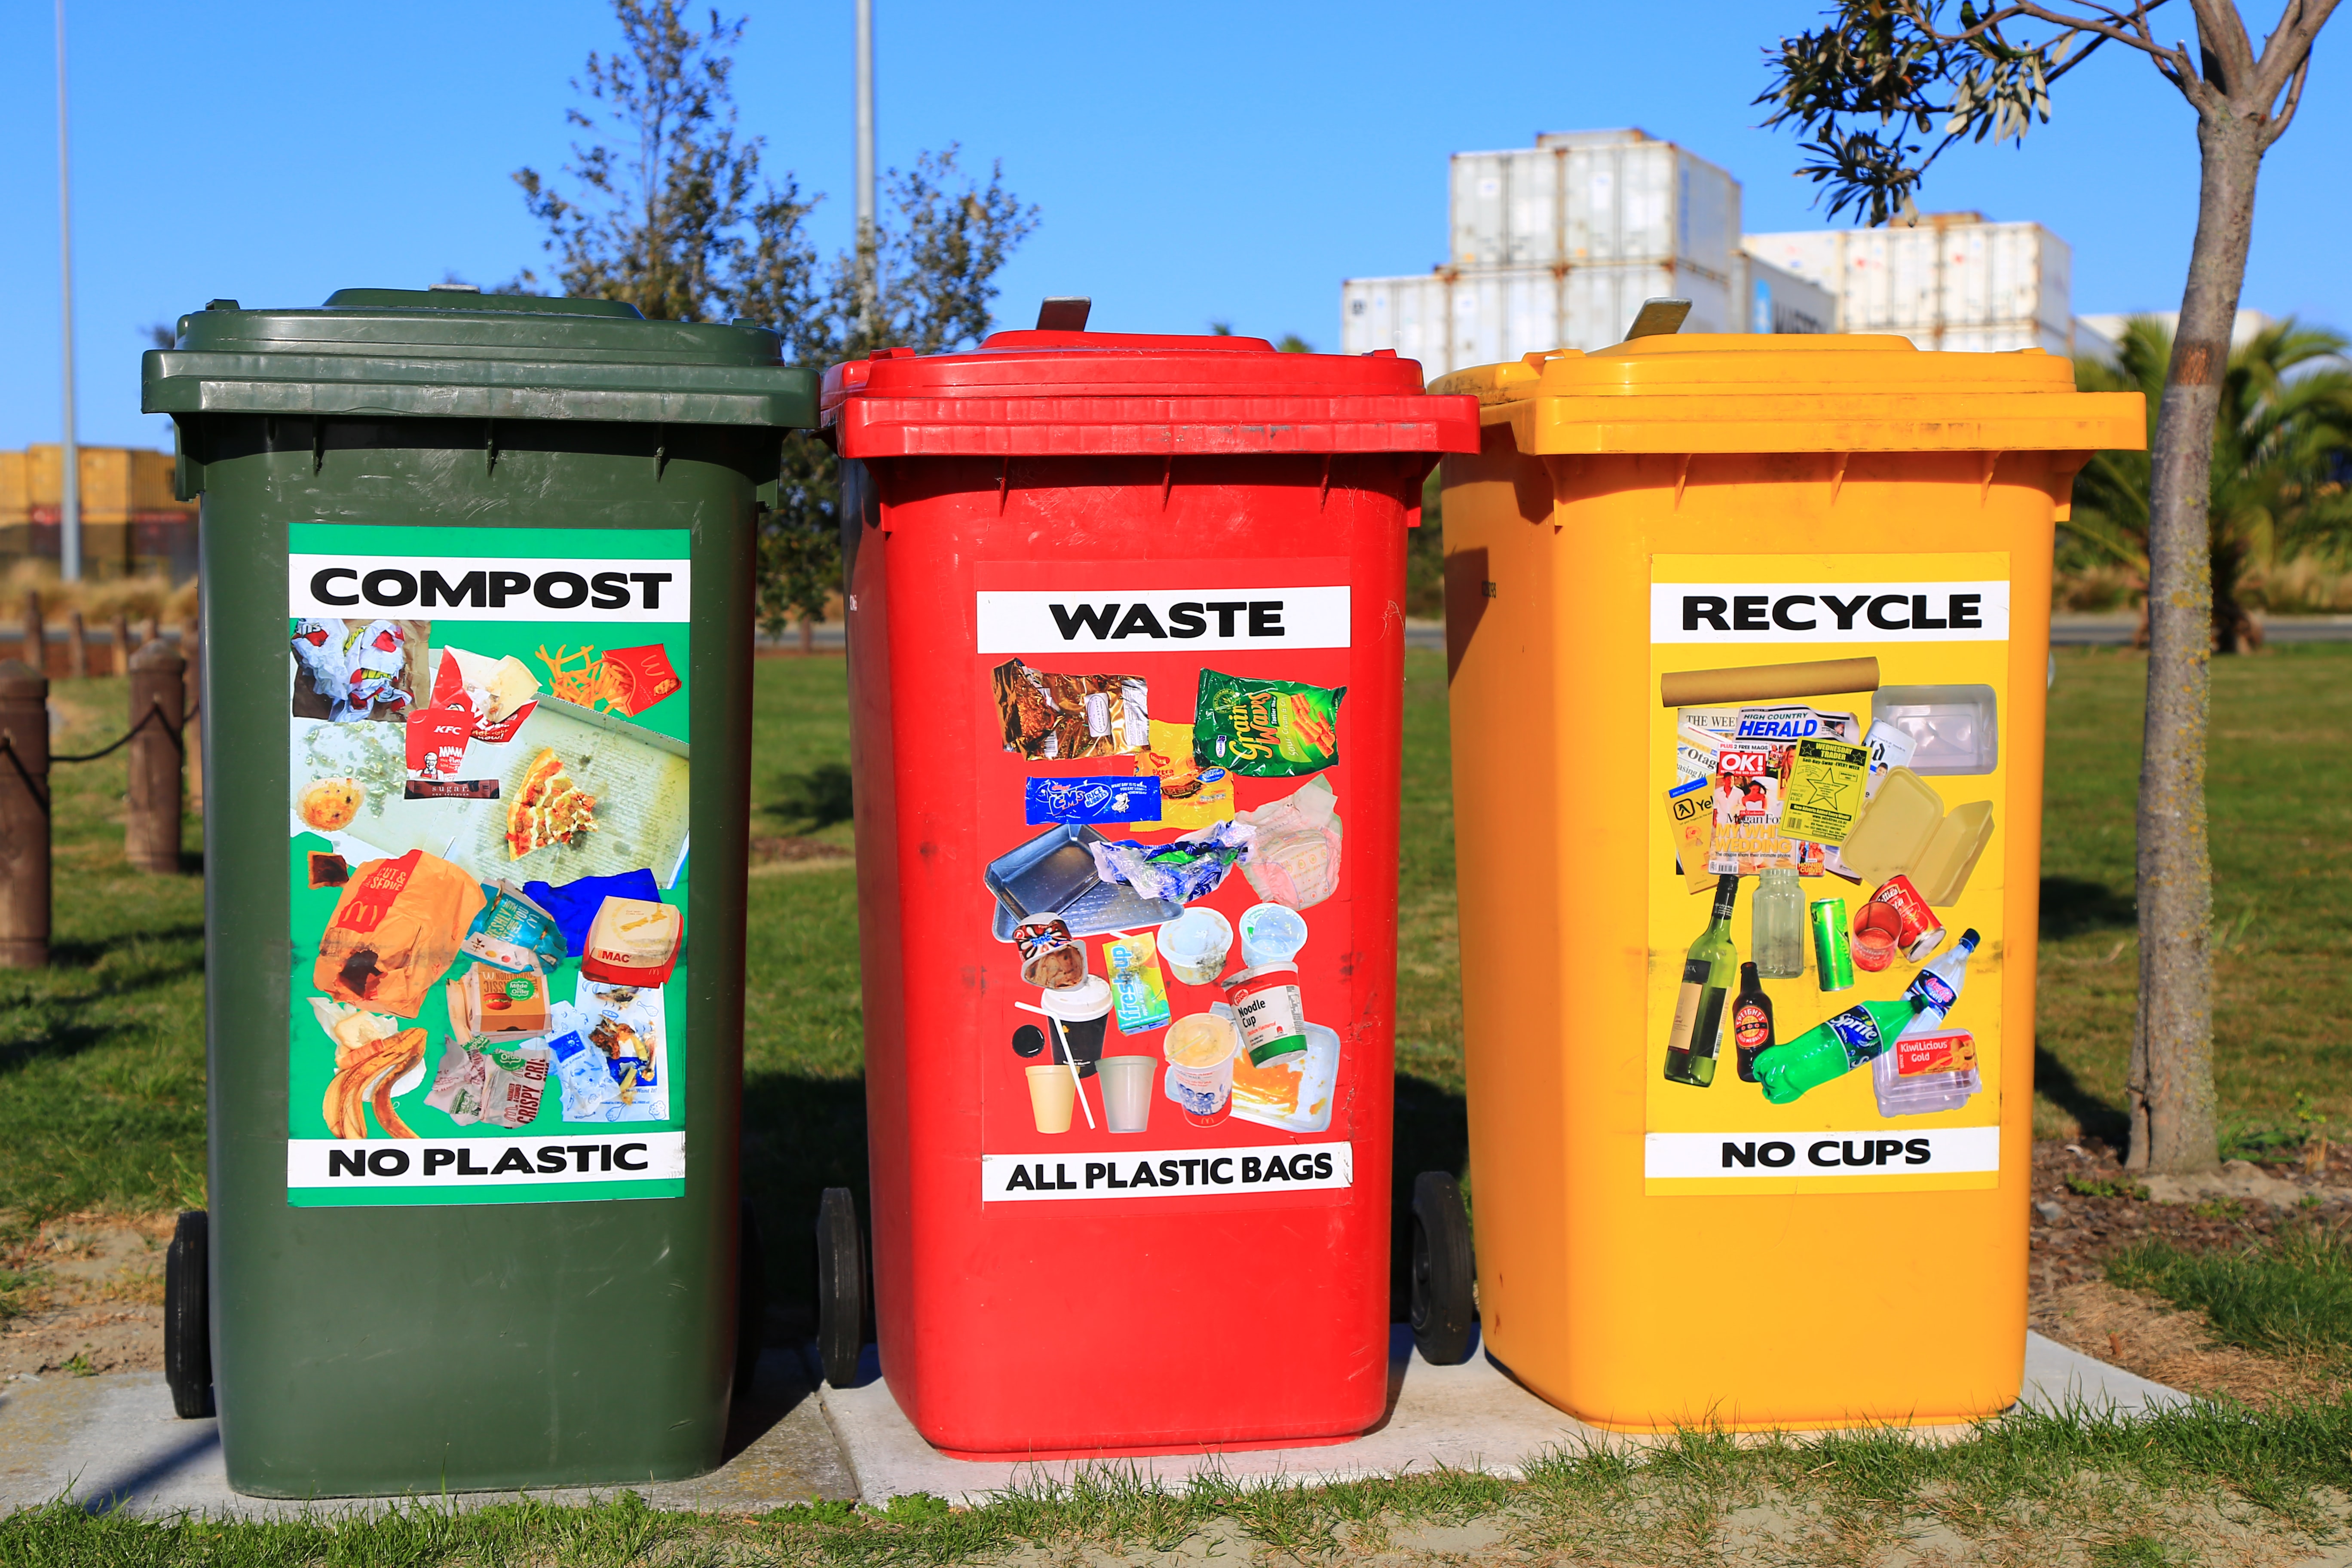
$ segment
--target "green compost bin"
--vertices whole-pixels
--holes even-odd
[[[145,355],[143,408],[174,417],[183,493],[202,498],[210,1282],[166,1315],[211,1332],[173,1348],[184,1415],[208,1369],[231,1485],[248,1494],[297,1497],[634,1482],[689,1477],[718,1466],[739,1360],[739,1140],[755,536],[788,431],[814,423],[814,376],[781,363],[779,337],[755,327],[647,321],[627,304],[448,290],[343,289],[320,309],[245,310],[226,300],[181,319],[175,346]]]

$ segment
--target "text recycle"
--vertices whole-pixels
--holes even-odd
[[[1983,594],[1975,592],[1951,592],[1941,595],[1885,593],[1744,595],[1684,594],[1681,598],[1682,631],[1811,631],[1825,629],[1821,612],[1826,610],[1838,631],[1936,631],[1983,629]]]

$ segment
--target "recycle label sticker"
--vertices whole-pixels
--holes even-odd
[[[1644,891],[1648,935],[1644,1190],[1652,1195],[1985,1188],[1999,1181],[2007,773],[2009,561],[2003,553],[1939,555],[1654,555],[1647,760],[1651,843]]]

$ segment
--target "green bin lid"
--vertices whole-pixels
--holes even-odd
[[[349,289],[339,290],[321,308],[245,310],[224,299],[179,319],[175,347],[147,352],[143,359],[142,411],[184,416],[215,414],[264,414],[288,416],[483,418],[809,428],[816,424],[817,373],[782,363],[780,335],[758,325],[646,321],[635,306],[611,300],[493,294],[442,286],[431,289]]]

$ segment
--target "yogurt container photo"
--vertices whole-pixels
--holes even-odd
[[[1206,908],[1192,908],[1158,928],[1158,951],[1173,977],[1184,984],[1214,985],[1223,970],[1234,939],[1233,926],[1220,911]]]
[[[1232,1021],[1213,1012],[1185,1016],[1170,1026],[1162,1043],[1167,1063],[1166,1094],[1181,1107],[1189,1122],[1203,1127],[1222,1123],[1231,1112],[1234,1062],[1241,1039]]]
[[[1307,941],[1308,929],[1305,919],[1297,910],[1277,903],[1261,902],[1244,911],[1239,925],[1244,967],[1254,969],[1294,961]]]

